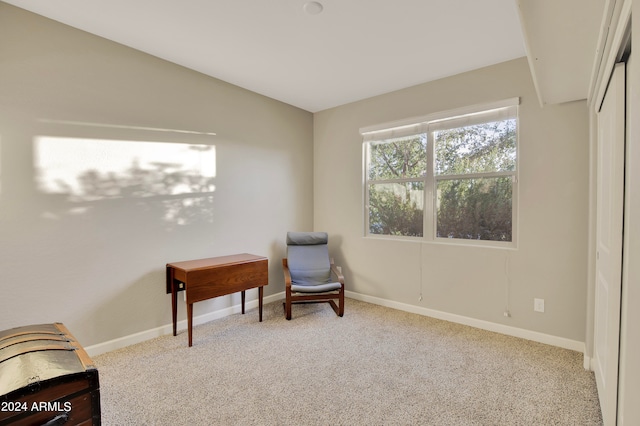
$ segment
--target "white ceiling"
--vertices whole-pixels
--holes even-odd
[[[515,0],[319,0],[324,10],[314,16],[304,11],[306,0],[2,0],[8,3],[281,101],[314,112],[527,55],[520,23],[519,8]]]

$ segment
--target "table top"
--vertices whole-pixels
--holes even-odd
[[[192,260],[168,263],[166,267],[170,267],[186,271],[192,271],[200,269],[205,269],[222,266],[243,263],[265,260],[268,258],[262,256],[258,256],[246,253],[232,255]]]

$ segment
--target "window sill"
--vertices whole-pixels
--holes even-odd
[[[470,240],[443,238],[437,238],[433,240],[420,237],[409,237],[385,235],[368,234],[363,237],[363,238],[371,240],[376,240],[402,242],[419,243],[431,245],[456,246],[460,247],[475,248],[498,249],[512,251],[516,251],[518,248],[516,242],[504,242],[481,240]]]

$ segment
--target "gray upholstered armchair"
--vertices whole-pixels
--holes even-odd
[[[283,268],[285,279],[285,315],[287,320],[291,320],[291,308],[293,303],[313,303],[328,302],[339,317],[344,315],[344,278],[339,267],[334,266],[333,259],[329,259],[328,246],[328,235],[324,232],[287,232],[287,258],[283,258]],[[335,299],[339,300],[336,306]]]

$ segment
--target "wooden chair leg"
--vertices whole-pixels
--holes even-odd
[[[285,311],[285,317],[287,320],[291,320],[292,314],[292,306],[291,293],[287,290],[286,293],[285,303],[283,303]]]
[[[336,304],[334,300],[329,300],[329,304],[330,304],[334,311],[339,317],[343,317],[344,313],[344,293],[340,291],[340,294],[338,298],[338,304]]]
[[[333,300],[328,301],[328,302],[336,314],[336,315],[340,316],[339,312],[339,308],[336,304],[334,300]]]
[[[283,302],[283,309],[285,314],[285,318],[288,320],[291,320],[291,305],[287,305],[286,302]]]

